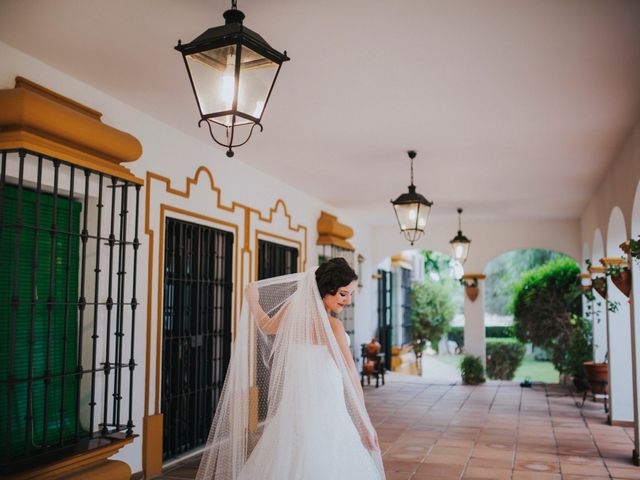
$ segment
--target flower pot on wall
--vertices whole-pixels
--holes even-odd
[[[465,286],[465,291],[467,296],[471,302],[474,302],[477,298],[479,294],[479,287],[476,285],[468,285],[470,286]]]
[[[628,268],[624,268],[618,275],[611,275],[611,279],[615,286],[627,297],[629,297],[631,292],[631,273]]]

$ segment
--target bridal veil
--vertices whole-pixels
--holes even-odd
[[[269,423],[278,415],[290,415],[289,407],[280,409],[284,395],[289,403],[293,391],[297,409],[304,409],[307,403],[313,405],[309,395],[318,396],[318,390],[313,388],[315,379],[323,376],[327,370],[337,368],[342,380],[346,410],[364,446],[382,479],[384,475],[376,434],[364,405],[357,373],[350,362],[345,361],[332,331],[326,311],[319,293],[314,269],[308,272],[287,275],[252,283],[245,289],[242,309],[232,349],[230,364],[197,476],[198,480],[236,480]],[[327,355],[300,355],[300,352],[326,349]]]

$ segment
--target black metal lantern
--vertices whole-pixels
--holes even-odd
[[[395,199],[391,201],[394,208],[400,229],[408,241],[412,245],[423,235],[431,207],[434,204],[428,200],[422,195],[416,192],[416,188],[413,182],[413,161],[416,155],[416,151],[407,151],[408,155],[411,160],[411,183],[408,189],[408,193],[402,194]]]
[[[175,49],[182,53],[185,64],[201,116],[198,125],[207,124],[212,138],[216,143],[227,148],[226,156],[233,157],[233,148],[243,145],[248,141],[256,125],[262,130],[261,119],[283,62],[289,60],[285,52],[281,53],[272,48],[261,36],[242,25],[245,15],[237,9],[236,0],[233,0],[231,9],[224,12],[225,25],[208,29],[190,43],[184,44],[179,40]],[[216,136],[217,131],[224,137],[221,141]]]
[[[462,264],[464,264],[468,256],[471,240],[462,234],[461,225],[461,215],[463,211],[462,208],[458,208],[457,210],[459,217],[459,229],[456,236],[450,241],[451,249],[453,258]]]

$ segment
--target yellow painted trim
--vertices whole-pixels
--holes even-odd
[[[134,161],[142,155],[142,144],[133,136],[104,124],[100,121],[101,113],[80,104],[25,79],[17,76],[15,89],[0,89],[0,149],[26,149],[108,174],[117,176],[134,183],[143,184],[142,180],[136,177],[122,163]]]
[[[262,230],[256,230],[256,245],[258,236],[265,236],[290,242],[298,246],[300,254],[298,258],[299,271],[304,271],[307,260],[307,248],[308,228],[302,224],[294,225],[285,202],[279,198],[273,207],[265,214],[258,210],[235,201],[229,206],[221,203],[222,191],[215,184],[213,175],[207,167],[201,165],[192,177],[187,177],[185,189],[181,190],[172,187],[172,179],[149,171],[146,175],[145,232],[149,237],[148,277],[147,332],[151,332],[153,320],[153,291],[157,292],[158,297],[155,301],[157,318],[156,331],[155,415],[149,416],[151,384],[151,335],[147,335],[145,385],[145,418],[152,418],[157,415],[161,416],[159,404],[160,400],[161,350],[162,329],[161,325],[162,313],[162,292],[164,252],[164,228],[166,212],[173,212],[226,226],[234,232],[234,306],[233,332],[237,332],[237,317],[243,300],[244,284],[240,286],[245,272],[245,254],[249,265],[248,273],[257,275],[256,251],[251,248],[251,214],[255,213],[261,222],[272,225],[274,215],[281,206],[287,221],[287,228],[292,232],[302,234],[304,240],[296,240]],[[152,184],[154,180],[164,183],[164,192],[189,199],[191,195],[191,187],[199,183],[201,175],[208,177],[210,190],[217,194],[215,209],[233,213],[238,209],[244,209],[244,225],[243,244],[240,251],[239,225],[202,214],[192,212],[164,203],[160,204],[158,251],[154,252],[155,242],[155,232],[150,226],[151,214],[150,209]],[[143,440],[143,448],[159,448],[149,445],[146,431]],[[156,254],[158,263],[158,271],[154,274],[153,261]],[[159,453],[146,450],[148,456],[161,456],[161,445]],[[145,466],[145,474],[150,474]],[[154,275],[157,280],[154,287]]]
[[[482,274],[464,274],[462,278],[466,280],[467,279],[478,280],[482,280],[486,279],[486,275]]]
[[[332,245],[351,250],[355,250],[354,247],[346,240],[352,237],[354,233],[352,228],[339,222],[338,221],[336,216],[321,210],[321,214],[317,222],[318,239],[316,243],[318,245]]]
[[[626,259],[619,257],[602,257],[599,261],[604,267],[613,266],[628,266],[628,263]]]
[[[87,451],[73,454],[58,461],[17,474],[11,475],[12,480],[51,479],[67,478],[75,476],[74,474],[93,467],[98,467],[102,464],[106,463],[108,458],[117,453],[122,447],[133,442],[137,435],[117,439],[113,439],[106,445]],[[114,468],[119,468],[115,464]]]

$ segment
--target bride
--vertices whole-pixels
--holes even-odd
[[[231,360],[222,393],[196,478],[203,480],[381,480],[385,478],[377,437],[366,410],[357,371],[349,350],[348,337],[341,322],[332,316],[332,312],[339,313],[349,304],[357,284],[357,275],[343,258],[335,258],[309,272],[282,276],[252,283],[246,288],[243,307],[234,342]]]

